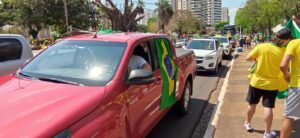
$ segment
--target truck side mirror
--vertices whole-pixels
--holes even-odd
[[[156,81],[156,79],[153,74],[153,73],[143,69],[136,69],[131,71],[128,79],[128,84],[131,85],[139,85],[148,84],[152,83]]]

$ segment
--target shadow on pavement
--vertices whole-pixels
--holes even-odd
[[[198,70],[196,75],[198,76],[213,77],[225,78],[228,71],[229,71],[229,67],[224,65],[222,65],[219,70],[218,74],[214,74],[213,72],[199,72]]]
[[[294,125],[294,129],[292,133],[291,138],[300,138],[300,120],[296,121]]]
[[[190,111],[185,115],[181,117],[180,118],[177,114],[176,116],[174,109],[170,110],[166,115],[149,134],[147,137],[148,138],[190,138],[197,124],[200,120],[204,111],[204,110],[208,103],[207,101],[199,99],[193,99],[193,97],[190,101]]]

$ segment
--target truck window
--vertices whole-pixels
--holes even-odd
[[[0,38],[0,62],[4,62],[13,60],[17,60],[21,58],[22,52],[22,45],[19,40],[10,38]]]

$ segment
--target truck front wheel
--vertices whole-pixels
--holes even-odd
[[[180,100],[177,102],[175,107],[178,115],[181,116],[185,115],[188,112],[189,108],[191,93],[192,89],[190,80],[189,82],[188,80],[185,85],[185,87]]]

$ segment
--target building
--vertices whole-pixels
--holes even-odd
[[[206,20],[205,19],[204,13],[203,0],[189,0],[188,3],[188,8],[194,15],[198,20],[202,21]]]
[[[205,22],[205,24],[209,25],[213,25],[217,23],[222,21],[222,0],[173,0],[171,1],[173,8],[174,11],[179,10],[188,10],[192,12],[195,16],[198,19]]]
[[[188,0],[172,0],[171,3],[174,11],[179,10],[187,10],[188,8]]]
[[[222,7],[222,22],[230,22],[229,12],[229,8],[225,7]]]
[[[217,22],[221,22],[222,20],[222,1],[220,0],[204,0],[207,2],[204,2],[204,6],[206,7],[205,11],[206,19],[206,24],[211,25],[213,25],[217,23]]]

